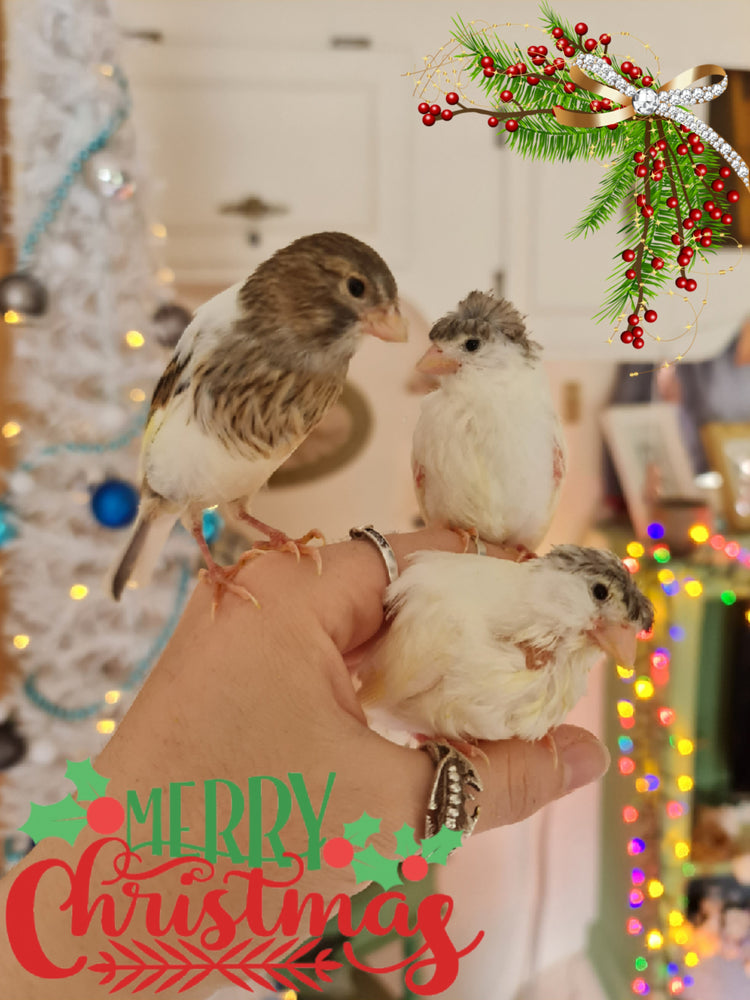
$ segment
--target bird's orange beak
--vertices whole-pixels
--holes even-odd
[[[416,364],[416,370],[423,373],[437,375],[451,374],[456,372],[460,369],[460,364],[457,360],[447,357],[439,346],[433,344]]]
[[[382,340],[392,342],[405,342],[408,338],[407,326],[396,304],[390,306],[373,308],[363,315],[362,332],[376,337]]]
[[[593,628],[589,634],[594,641],[607,653],[613,657],[618,664],[629,667],[634,665],[637,651],[637,635],[640,629],[637,625],[617,625],[609,623],[601,623]]]

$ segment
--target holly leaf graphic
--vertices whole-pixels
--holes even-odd
[[[400,829],[395,832],[396,842],[396,852],[400,857],[405,858],[412,856],[419,853],[419,846],[415,838],[415,829],[405,823]]]
[[[44,806],[32,802],[29,819],[19,828],[36,842],[48,837],[57,837],[73,845],[80,831],[87,825],[86,810],[75,801],[72,796],[68,796],[56,803]]]
[[[369,837],[379,831],[381,820],[370,816],[364,811],[362,816],[356,821],[344,825],[345,837],[354,847],[364,847]]]
[[[65,776],[75,783],[79,801],[90,802],[105,795],[109,779],[100,775],[95,771],[90,758],[79,762],[67,761]]]
[[[358,884],[367,881],[373,881],[379,884],[385,891],[396,885],[401,885],[402,881],[398,870],[399,860],[386,858],[376,850],[372,845],[354,854],[351,864]]]
[[[462,844],[462,833],[444,826],[437,834],[421,841],[422,849],[422,856],[430,863],[435,863],[445,865],[451,852]]]

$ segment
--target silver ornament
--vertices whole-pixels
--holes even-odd
[[[128,172],[121,167],[116,156],[106,148],[93,154],[86,162],[83,169],[84,178],[88,186],[96,193],[104,197],[123,202],[134,194],[136,187],[135,182]]]
[[[48,298],[46,289],[41,282],[30,274],[25,272],[15,272],[0,279],[0,313],[12,311],[22,316],[40,316],[46,311]]]
[[[163,303],[156,310],[152,318],[156,338],[160,345],[166,348],[171,349],[175,347],[186,327],[192,319],[191,313],[185,307],[172,303]]]

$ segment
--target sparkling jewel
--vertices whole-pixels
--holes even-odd
[[[657,109],[659,102],[656,94],[652,89],[645,88],[637,93],[633,98],[633,107],[637,115],[642,116],[648,116],[653,114]]]

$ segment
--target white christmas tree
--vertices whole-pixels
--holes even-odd
[[[13,835],[28,816],[30,802],[57,802],[66,759],[80,760],[97,753],[114,729],[177,621],[191,575],[192,542],[174,537],[148,590],[128,590],[119,605],[106,595],[104,581],[134,514],[138,441],[154,383],[168,356],[158,339],[173,340],[182,320],[177,306],[158,312],[161,288],[155,278],[160,227],[151,227],[143,208],[144,176],[136,159],[127,84],[118,63],[119,34],[107,4],[99,0],[26,0],[13,8],[10,26],[10,125],[15,182],[13,213],[20,271],[0,282],[0,306],[14,350],[12,386],[18,415],[1,429],[17,447],[17,459],[0,512],[8,609],[4,627],[18,667],[0,707],[9,756],[22,737],[26,751],[6,773],[1,790],[0,827],[10,854],[19,847]]]

